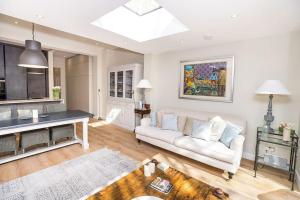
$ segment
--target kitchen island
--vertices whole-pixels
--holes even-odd
[[[83,149],[89,149],[88,136],[88,124],[89,118],[93,116],[89,113],[82,111],[77,110],[73,111],[65,111],[61,112],[47,113],[40,115],[38,119],[28,118],[30,119],[13,119],[0,121],[0,136],[18,133],[25,131],[40,129],[69,124],[74,124],[80,122],[83,124],[83,135],[82,140],[76,137],[76,129],[74,130],[75,134],[75,139],[71,141],[66,142],[55,145],[34,150],[24,153],[18,153],[17,155],[6,158],[0,159],[0,164],[6,163],[15,160],[19,159],[44,152],[59,148],[70,145],[78,143],[82,145]]]

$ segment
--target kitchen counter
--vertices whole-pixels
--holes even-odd
[[[64,100],[63,99],[55,100],[47,98],[43,98],[45,99],[38,99],[22,100],[6,100],[0,101],[0,106],[3,105],[9,105],[20,104],[24,104],[41,103],[57,103],[62,102],[63,104]]]

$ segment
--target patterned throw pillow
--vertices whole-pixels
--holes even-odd
[[[225,121],[219,116],[217,116],[215,117],[210,120],[211,126],[211,135],[210,140],[212,141],[216,141],[217,143],[221,137],[227,124],[226,121]]]
[[[192,128],[192,132],[191,137],[200,139],[208,141],[210,141],[211,131],[211,124],[208,122],[198,120],[194,120],[193,123]]]
[[[150,115],[150,120],[151,118],[150,125],[150,126],[155,127],[157,126],[157,113],[155,112],[151,112]]]
[[[177,115],[173,114],[164,114],[162,117],[162,129],[169,130],[177,131],[178,130],[177,123]]]
[[[178,125],[178,131],[183,132],[184,130],[187,118],[186,116],[178,116],[178,122],[177,127]]]
[[[162,117],[164,113],[162,111],[158,111],[157,114],[157,126],[158,128],[162,128]]]
[[[220,139],[220,143],[221,142],[226,146],[229,148],[230,148],[230,145],[233,139],[242,132],[242,128],[236,125],[229,122],[228,121],[225,129]]]
[[[189,136],[192,134],[193,122],[195,120],[201,121],[203,122],[207,122],[207,121],[195,119],[196,118],[187,117],[185,125],[183,132],[184,135]]]

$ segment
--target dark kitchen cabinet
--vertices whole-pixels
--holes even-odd
[[[5,74],[4,59],[4,47],[1,43],[0,45],[0,79],[4,79],[5,78]]]
[[[28,98],[43,98],[47,96],[46,87],[47,89],[46,82],[46,70],[44,69],[32,70],[28,69],[28,74],[27,78],[28,84]]]
[[[31,98],[43,98],[48,97],[48,69],[40,69],[26,68],[18,66],[19,58],[25,47],[1,43],[0,45],[0,79],[4,79],[5,79],[6,93],[6,100],[19,100]],[[47,59],[47,51],[43,51],[46,57]],[[2,75],[1,73],[3,73],[3,78],[1,77]],[[3,67],[3,72],[2,71],[1,67]]]
[[[23,99],[27,99],[27,68],[22,67],[18,66],[19,58],[24,49],[24,47],[5,45],[4,49],[5,53],[5,75],[6,83],[6,96],[8,100]]]

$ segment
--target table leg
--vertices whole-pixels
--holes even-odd
[[[256,177],[257,169],[258,162],[257,164],[257,162],[259,150],[259,140],[257,139],[256,147],[255,156],[254,168],[255,172],[254,177]]]
[[[292,149],[294,149],[294,154],[293,163],[294,161],[293,165],[293,169],[292,182],[292,188],[291,189],[293,192],[294,188],[295,180],[296,170],[297,156],[297,152],[298,148],[297,147]]]
[[[83,123],[83,137],[82,135],[83,139],[82,144],[84,150],[85,148],[85,150],[89,149],[88,136],[88,120],[85,120],[81,123]]]

